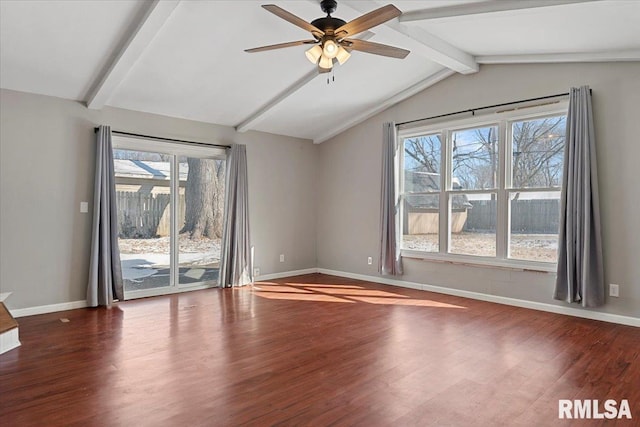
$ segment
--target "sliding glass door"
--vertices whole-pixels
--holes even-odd
[[[225,151],[217,148],[198,147],[117,136],[113,136],[119,240],[125,293],[126,299],[171,293],[214,286],[218,283],[224,205]]]
[[[170,156],[158,152],[134,150],[114,149],[114,165],[116,181],[116,199],[118,211],[118,241],[120,252],[125,292],[167,288],[172,285],[171,276],[171,219],[172,215],[171,166]]]
[[[178,261],[179,271],[178,280],[180,286],[188,286],[202,282],[217,282],[220,263],[220,252],[223,222],[225,181],[225,160],[180,156],[179,161],[180,170],[188,170],[188,178],[180,189],[179,208],[179,222]]]

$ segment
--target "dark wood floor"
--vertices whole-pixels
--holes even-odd
[[[640,425],[640,329],[324,275],[315,274],[256,284],[255,288],[210,290],[125,302],[110,309],[85,309],[19,318],[22,347],[0,356],[0,425],[80,426],[224,426],[247,425],[477,426]],[[571,422],[558,420],[558,399],[629,399],[634,420],[592,421]]]

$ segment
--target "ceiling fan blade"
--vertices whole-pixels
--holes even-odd
[[[344,48],[370,53],[378,55],[402,59],[406,57],[411,51],[391,46],[358,39],[344,39],[341,43]]]
[[[265,51],[277,49],[290,47],[297,46],[305,44],[314,44],[318,42],[315,40],[302,40],[290,42],[271,45],[254,48],[246,49],[245,52],[252,53]]]
[[[283,9],[278,6],[272,4],[262,5],[262,7],[265,9],[279,17],[297,26],[310,32],[315,35],[317,34],[321,38],[324,34],[324,32],[308,22],[289,12]]]
[[[393,5],[390,4],[370,12],[355,19],[343,25],[334,31],[338,37],[343,37],[352,36],[376,26],[399,16],[403,13]]]

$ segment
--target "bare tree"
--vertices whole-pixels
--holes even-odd
[[[561,180],[563,164],[563,154],[565,139],[565,117],[554,117],[539,120],[516,122],[513,129],[513,187],[549,187],[558,186]]]
[[[188,172],[185,190],[185,223],[180,233],[188,232],[191,239],[198,239],[203,237],[216,238],[222,237],[222,221],[224,205],[224,161],[211,159],[187,158]]]
[[[517,187],[551,187],[559,185],[561,179],[566,120],[564,116],[516,122],[513,125],[510,153],[513,157],[512,168],[512,186]],[[461,188],[475,189],[494,188],[497,182],[498,164],[498,147],[497,128],[492,126],[454,133],[452,143],[452,175]],[[405,139],[405,155],[411,162],[405,162],[405,169],[412,171],[438,173],[439,169],[441,145],[438,134]]]
[[[416,163],[412,169],[418,170],[425,172],[435,173],[439,172],[439,168],[441,153],[441,146],[440,137],[437,135],[431,135],[429,136],[422,136],[405,140],[405,153]]]
[[[462,188],[476,189],[491,188],[495,187],[497,175],[497,158],[498,154],[497,147],[497,136],[495,127],[473,129],[473,141],[466,140],[463,144],[458,142],[458,131],[453,134],[452,148],[453,176],[457,178]]]

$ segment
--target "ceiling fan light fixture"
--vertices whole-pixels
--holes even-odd
[[[335,58],[338,54],[339,48],[338,44],[333,40],[332,39],[328,39],[324,41],[323,46],[323,53],[326,57],[331,59]]]
[[[318,45],[316,45],[306,51],[305,54],[309,61],[315,65],[317,64],[323,52],[322,48]]]
[[[338,52],[336,56],[336,58],[341,66],[343,64],[350,58],[351,54],[348,51],[341,46],[338,46]]]
[[[333,65],[333,61],[332,58],[330,58],[324,55],[322,55],[320,59],[318,64],[320,68],[327,69],[331,69]]]

